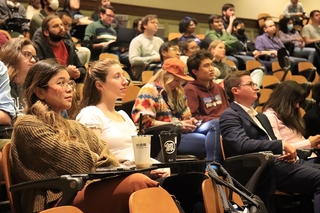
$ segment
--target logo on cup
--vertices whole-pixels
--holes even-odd
[[[166,153],[170,154],[174,153],[175,149],[175,142],[171,140],[167,141],[164,143],[164,145]]]

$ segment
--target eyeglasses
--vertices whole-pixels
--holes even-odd
[[[170,47],[169,49],[176,52],[180,52],[180,49],[175,47]]]
[[[241,86],[250,86],[253,90],[256,86],[257,89],[258,85],[256,83],[252,82],[247,82],[249,83],[241,84],[237,85],[240,87]]]
[[[192,46],[194,47],[191,47],[188,49],[193,51],[194,50],[199,50],[201,48],[198,46]]]
[[[159,25],[159,22],[155,21],[150,21],[151,24]]]
[[[29,60],[34,59],[36,62],[40,60],[39,59],[36,55],[32,55],[32,53],[28,51],[21,51],[22,55]]]
[[[114,15],[109,14],[105,14],[106,16],[110,18],[114,18]]]
[[[62,80],[58,82],[57,85],[62,86],[60,87],[64,90],[66,90],[67,86],[68,86],[70,87],[72,91],[74,91],[76,87],[76,84],[74,80],[71,80],[67,82],[66,80]],[[44,87],[49,87],[49,85],[43,85],[45,86],[41,86]]]

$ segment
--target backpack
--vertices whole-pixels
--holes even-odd
[[[257,196],[253,194],[249,191],[242,185],[238,181],[231,177],[229,173],[218,163],[213,162],[208,165],[208,174],[211,179],[216,183],[221,199],[224,211],[224,213],[238,213],[242,212],[251,213],[268,213],[268,212],[262,200]],[[245,206],[239,206],[232,201],[232,193],[238,194],[241,198]],[[228,198],[225,191],[222,186],[228,188],[230,192]],[[219,176],[223,176],[222,180]]]

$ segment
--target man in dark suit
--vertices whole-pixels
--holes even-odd
[[[280,156],[276,158],[272,171],[275,178],[275,188],[284,192],[291,193],[297,192],[301,194],[314,195],[314,213],[320,213],[320,165],[311,163],[301,160],[297,160],[296,149],[288,143],[281,140],[277,140],[273,132],[270,124],[266,116],[255,111],[251,106],[257,98],[257,93],[258,89],[251,79],[249,72],[236,72],[226,77],[224,84],[228,97],[233,101],[220,117],[220,127],[223,140],[226,157],[263,151],[270,151]]]

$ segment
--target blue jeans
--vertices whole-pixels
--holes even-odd
[[[204,123],[200,126],[192,133],[185,133],[181,135],[181,141],[177,151],[181,154],[189,154],[194,155],[199,158],[205,158],[205,156],[208,160],[212,160],[220,163],[221,159],[220,134],[219,119],[214,119],[216,120],[211,120]]]
[[[315,59],[315,56],[316,52],[314,48],[306,47],[302,48],[302,49],[299,47],[295,47],[294,50],[293,54],[291,54],[295,57],[300,57],[308,59],[309,62],[314,63]]]

